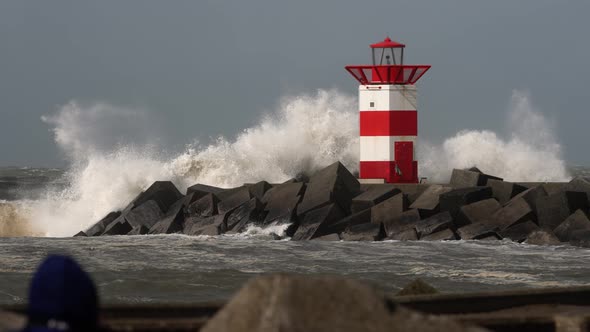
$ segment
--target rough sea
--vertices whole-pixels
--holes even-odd
[[[56,144],[62,152],[68,166],[63,169],[46,169],[19,167],[0,167],[0,304],[24,303],[31,274],[48,253],[66,253],[75,257],[97,282],[102,303],[180,303],[225,300],[248,279],[258,274],[277,272],[345,275],[365,280],[393,293],[418,276],[444,292],[457,292],[582,285],[590,284],[590,249],[567,246],[543,247],[501,241],[489,242],[295,242],[274,239],[284,228],[253,228],[242,234],[213,237],[189,237],[180,235],[77,238],[71,236],[87,228],[111,211],[123,208],[139,193],[157,180],[171,180],[183,192],[188,186],[199,183],[223,187],[233,187],[262,180],[279,183],[301,174],[311,174],[339,159],[352,173],[358,165],[358,116],[355,97],[332,91],[319,91],[315,94],[284,98],[275,111],[264,116],[256,125],[246,129],[232,139],[218,138],[205,145],[195,141],[177,153],[153,143],[151,133],[135,126],[142,118],[142,111],[124,109],[104,103],[82,106],[74,102],[41,119],[53,129]],[[421,138],[418,147],[419,173],[433,183],[448,183],[452,169],[476,166],[486,173],[502,177],[508,181],[569,181],[573,176],[590,176],[590,169],[582,166],[566,167],[561,146],[550,123],[536,111],[526,95],[515,91],[506,115],[506,132],[498,133],[487,130],[462,130],[447,138],[429,141]]]

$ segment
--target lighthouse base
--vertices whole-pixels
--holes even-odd
[[[360,164],[359,175],[359,179],[382,179],[387,183],[418,183],[417,161],[409,161],[405,162],[401,161],[361,161]]]

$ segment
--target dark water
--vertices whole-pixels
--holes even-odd
[[[30,276],[39,262],[47,253],[58,252],[71,254],[91,273],[99,286],[102,301],[106,303],[136,303],[163,302],[174,303],[225,300],[248,279],[258,274],[277,272],[344,275],[369,281],[390,292],[394,292],[414,278],[420,277],[446,292],[456,292],[557,286],[590,285],[590,249],[568,247],[548,247],[524,245],[507,242],[381,242],[365,243],[343,242],[307,242],[273,241],[263,236],[256,238],[224,237],[210,238],[169,235],[165,236],[123,236],[96,238],[0,238],[0,304],[20,303],[24,301]]]
[[[92,238],[0,238],[0,304],[24,303],[31,274],[44,256],[50,253],[66,253],[74,256],[97,282],[103,303],[174,303],[225,300],[248,279],[258,274],[278,272],[344,275],[374,283],[388,292],[394,292],[416,277],[421,277],[442,291],[457,292],[557,286],[590,285],[590,249],[566,246],[552,247],[533,246],[504,242],[383,242],[365,243],[343,242],[296,242],[272,240],[271,230],[261,230],[247,235],[222,236],[213,238],[176,235],[160,236],[123,236]],[[65,186],[61,170],[48,170],[5,168],[0,170],[0,201],[34,197],[47,186]],[[588,175],[588,168],[580,167],[577,174]]]

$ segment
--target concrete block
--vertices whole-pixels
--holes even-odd
[[[325,229],[331,224],[336,222],[344,217],[344,214],[338,204],[331,204],[308,212],[299,224],[297,229],[291,239],[296,241],[303,240],[308,240],[325,235],[327,235]]]
[[[125,235],[132,230],[132,227],[126,220],[122,219],[123,220],[112,222],[105,230],[102,235]]]
[[[571,233],[570,240],[570,244],[575,246],[582,247],[590,247],[590,230],[583,229],[581,230],[574,231]]]
[[[340,241],[340,238],[338,234],[333,233],[331,234],[326,235],[319,237],[314,238],[311,240],[318,241]]]
[[[573,232],[582,230],[586,230],[590,231],[590,221],[587,216],[582,210],[578,209],[572,214],[563,221],[559,226],[554,229],[554,233],[560,241],[564,242],[568,242],[571,240]]]
[[[459,212],[456,219],[456,223],[458,227],[476,223],[484,220],[490,216],[501,208],[501,206],[496,199],[492,198],[488,198],[477,202],[466,205],[460,207]]]
[[[129,211],[126,215],[125,218],[133,228],[143,226],[150,228],[164,216],[163,212],[161,210],[159,205],[153,200],[149,200]]]
[[[411,241],[415,241],[418,240],[418,235],[415,229],[414,228],[410,228],[405,230],[398,233],[395,233],[387,237],[386,240]]]
[[[205,218],[192,217],[187,219],[187,224],[185,228],[184,233],[188,235],[196,236],[200,235],[215,236],[225,233],[227,229],[226,222],[227,215],[223,214]]]
[[[287,183],[281,184],[272,188],[267,191],[261,200],[262,204],[266,203],[265,210],[267,213],[263,224],[267,225],[273,222],[281,222],[290,223],[295,221],[295,216],[296,208],[300,201],[302,196],[306,189],[306,185],[302,183]]]
[[[443,194],[452,190],[452,187],[447,187],[440,185],[430,185],[425,191],[420,194],[417,198],[410,206],[410,208],[417,209],[420,211],[422,216],[435,214],[439,209],[439,197]]]
[[[216,194],[224,191],[227,189],[207,185],[201,184],[195,184],[195,185],[188,187],[186,193],[187,195],[192,194],[196,195],[195,200],[200,198],[208,194]]]
[[[454,188],[475,187],[481,185],[479,184],[484,180],[480,180],[481,173],[473,171],[456,169],[453,169],[450,181],[450,186]]]
[[[81,231],[77,233],[72,237],[86,237],[88,236],[85,232]]]
[[[472,187],[466,188],[454,189],[448,192],[441,194],[439,198],[440,202],[440,212],[449,211],[454,219],[456,218],[462,206],[474,203],[482,200],[492,198],[492,191],[490,187]]]
[[[376,205],[371,208],[371,222],[377,224],[382,224],[388,222],[388,221],[397,217],[408,208],[408,201],[406,195],[402,193],[400,193]]]
[[[260,182],[253,184],[247,186],[251,197],[255,197],[261,200],[262,198],[268,190],[272,188],[272,185],[265,181],[260,181]]]
[[[358,195],[360,191],[360,185],[358,181],[339,161],[313,174],[311,178],[301,202],[297,208],[297,214],[301,216],[314,209],[325,206],[332,203],[338,204],[341,209],[345,214],[349,214],[351,202],[353,197]]]
[[[565,184],[562,188],[562,190],[566,191],[583,192],[588,193],[586,194],[590,196],[590,178],[586,177],[578,177],[580,176],[573,178],[569,183]]]
[[[530,234],[535,231],[539,230],[539,227],[532,221],[529,220],[524,222],[514,225],[504,230],[499,233],[502,238],[507,238],[513,241],[517,242],[521,242],[525,241]]]
[[[552,230],[561,224],[564,220],[578,209],[586,211],[588,210],[588,198],[585,192],[579,192],[561,191],[561,192],[538,198],[536,202],[538,221],[541,228]]]
[[[228,231],[232,230],[236,232],[241,232],[245,230],[250,223],[259,224],[264,220],[265,214],[264,210],[264,204],[260,202],[259,198],[253,197],[251,200],[243,204],[231,212],[230,212],[226,222],[227,228]]]
[[[341,239],[345,241],[378,241],[384,238],[385,235],[382,224],[368,223],[350,226],[346,231],[341,234]]]
[[[507,202],[515,196],[524,191],[528,189],[521,185],[510,182],[503,181],[494,179],[487,180],[487,186],[491,187],[494,198],[502,205],[506,204]]]
[[[163,234],[180,233],[183,231],[185,220],[185,215],[184,211],[185,207],[185,199],[181,199],[174,203],[174,204],[164,216],[164,217],[150,228],[148,234]]]
[[[529,220],[533,220],[535,216],[532,210],[523,197],[516,199],[510,200],[506,205],[497,211],[493,213],[489,220],[490,222],[494,223],[502,230],[506,229],[516,224]]]
[[[392,217],[383,222],[383,225],[387,236],[390,237],[398,233],[404,232],[408,229],[415,229],[416,222],[420,221],[420,215],[417,209],[412,209],[402,212],[401,214]]]
[[[201,217],[209,217],[218,214],[218,207],[219,199],[212,193],[208,193],[195,201],[188,206],[187,210],[188,216]]]
[[[462,227],[457,230],[457,234],[461,239],[466,240],[480,239],[485,238],[491,235],[497,234],[500,230],[498,226],[494,224],[490,223],[483,221],[485,222],[480,222],[472,224]]]
[[[126,235],[143,235],[148,234],[149,230],[150,229],[143,225],[140,225],[135,227]]]
[[[438,241],[455,240],[457,239],[457,235],[450,229],[447,229],[437,232],[425,236],[420,240],[429,241]]]
[[[448,211],[445,211],[432,216],[426,219],[421,220],[415,223],[415,228],[419,237],[422,238],[431,234],[439,232],[451,228],[455,225],[452,217]]]
[[[224,214],[231,211],[241,205],[249,201],[252,197],[248,188],[246,187],[237,187],[231,194],[226,197],[222,198],[218,196],[219,202],[217,205],[219,214]],[[216,195],[221,195],[220,193]]]
[[[172,182],[168,181],[156,181],[145,191],[139,195],[134,199],[135,208],[150,200],[154,200],[159,206],[162,212],[166,213],[171,206],[176,202],[184,196],[178,191],[178,190]]]
[[[529,244],[538,245],[557,245],[562,244],[552,231],[545,229],[541,229],[530,233],[525,242],[525,243]]]
[[[333,233],[340,233],[344,232],[348,228],[357,225],[371,222],[371,209],[368,209],[361,211],[339,220],[324,227],[323,231],[328,234]]]
[[[537,205],[537,200],[542,197],[546,197],[548,195],[547,192],[543,186],[536,185],[514,196],[511,200],[517,200],[521,198],[525,200],[538,217],[538,212],[536,207]]]
[[[121,216],[121,212],[119,211],[115,211],[117,212],[112,212],[108,213],[105,217],[96,223],[87,230],[84,232],[89,236],[97,236],[101,235],[109,224]]]
[[[361,194],[353,198],[351,204],[351,213],[355,214],[366,209],[368,209],[401,192],[400,190],[395,188],[391,185],[381,185],[377,186],[372,186],[367,190]]]

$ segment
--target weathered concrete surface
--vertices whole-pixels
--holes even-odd
[[[430,234],[420,238],[421,240],[430,241],[440,241],[455,240],[457,239],[457,235],[451,229],[447,229],[442,231],[441,231]]]
[[[414,241],[418,240],[418,235],[415,229],[414,228],[410,228],[399,232],[395,232],[385,238],[388,240],[409,241]]]
[[[441,194],[439,199],[440,201],[440,211],[449,211],[454,218],[456,218],[458,214],[461,207],[465,205],[477,202],[482,200],[491,198],[492,192],[490,187],[472,187],[466,188],[455,189],[451,191]]]
[[[541,229],[530,233],[525,242],[528,244],[539,245],[558,245],[562,243],[559,240],[552,232],[548,230]]]
[[[537,213],[539,224],[542,228],[553,230],[569,216],[577,210],[581,209],[587,212],[588,208],[588,198],[585,192],[559,191],[561,192],[538,198],[536,202]]]
[[[382,224],[367,223],[349,226],[341,235],[341,239],[345,241],[379,241],[385,237],[385,233]]]
[[[539,230],[539,228],[534,222],[530,221],[525,221],[527,222],[520,223],[512,226],[504,230],[499,233],[503,238],[507,238],[513,241],[517,242],[521,242],[525,241],[530,234],[535,231]]]
[[[371,208],[371,222],[377,224],[383,224],[401,215],[407,209],[408,205],[408,200],[406,194],[400,193],[376,205]]]
[[[120,217],[121,216],[121,212],[119,211],[115,211],[117,212],[112,212],[108,213],[105,217],[92,226],[87,230],[85,232],[87,236],[98,236],[104,233],[105,230],[108,225],[116,219]]]
[[[387,236],[390,237],[407,230],[411,229],[415,232],[415,227],[416,223],[420,221],[420,215],[417,209],[412,209],[403,212],[398,215],[388,219],[383,222],[383,225]]]
[[[587,216],[582,210],[578,209],[572,214],[568,217],[556,228],[554,230],[555,235],[563,242],[567,242],[571,240],[572,234],[573,232],[583,230],[590,230],[590,221]]]
[[[497,211],[502,207],[495,198],[489,198],[474,203],[465,205],[459,208],[459,213],[457,214],[456,223],[459,227],[479,222],[489,218]]]
[[[230,213],[226,222],[228,232],[229,231],[241,232],[245,230],[249,224],[260,224],[264,219],[266,213],[264,210],[264,205],[256,196],[251,199],[238,207]]]
[[[527,188],[518,184],[494,179],[489,179],[487,182],[487,186],[491,187],[493,193],[493,197],[502,205],[506,204],[512,198],[522,192],[526,190]]]
[[[209,217],[218,213],[218,207],[219,199],[212,193],[208,193],[196,200],[188,206],[187,210],[189,216],[204,217]]]
[[[265,209],[267,213],[263,224],[269,224],[276,221],[284,222],[286,223],[294,221],[296,209],[306,188],[305,184],[301,183],[285,183],[280,185],[275,186],[267,191],[261,200],[262,203],[266,203]]]
[[[401,192],[401,190],[395,188],[391,185],[384,184],[384,185],[370,187],[369,189],[357,196],[352,199],[351,206],[351,213],[354,214],[362,211],[380,203],[392,197]]]
[[[439,211],[439,203],[440,205],[439,197],[443,194],[452,190],[452,187],[447,187],[440,185],[435,184],[427,188],[410,206],[410,208],[419,210],[422,217],[426,217],[434,214]]]
[[[330,225],[341,219],[344,215],[339,205],[335,204],[331,204],[308,212],[300,223],[295,233],[292,237],[292,240],[307,240],[326,235],[325,229]]]
[[[158,203],[154,200],[149,200],[136,207],[127,213],[124,219],[133,227],[146,226],[144,227],[150,228],[163,217],[163,213]]]
[[[326,234],[336,233],[337,234],[344,232],[349,227],[357,225],[371,222],[371,209],[367,209],[341,219],[324,227],[323,230]]]

